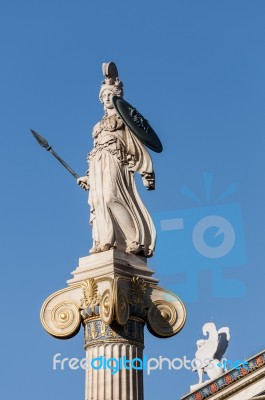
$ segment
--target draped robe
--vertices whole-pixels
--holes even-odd
[[[92,226],[93,247],[91,253],[104,250],[104,246],[145,256],[151,256],[154,250],[156,233],[153,222],[139,195],[135,184],[134,173],[138,172],[142,175],[153,173],[152,160],[144,146],[129,129],[124,123],[117,114],[110,117],[106,115],[93,129],[94,149],[88,154],[89,170],[89,186],[90,222]]]

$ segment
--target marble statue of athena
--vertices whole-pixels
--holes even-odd
[[[105,78],[100,89],[99,98],[104,107],[104,115],[101,121],[94,126],[92,134],[94,142],[94,147],[87,157],[89,166],[87,175],[78,179],[77,183],[84,189],[89,190],[90,222],[92,226],[93,247],[89,250],[91,254],[109,250],[114,248],[121,251],[140,255],[146,257],[152,256],[154,250],[156,234],[154,224],[137,191],[135,183],[134,173],[137,172],[141,174],[144,186],[150,190],[154,189],[155,185],[152,161],[143,143],[132,131],[118,113],[113,101],[114,96],[123,97],[123,84],[119,79],[116,64],[112,63],[103,63],[103,71]],[[134,109],[138,115],[142,116]]]

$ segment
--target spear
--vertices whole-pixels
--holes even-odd
[[[30,128],[31,132],[41,146],[43,147],[53,155],[77,180],[79,177],[67,163],[55,152],[49,144],[48,141],[36,132]]]

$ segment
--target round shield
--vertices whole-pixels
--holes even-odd
[[[137,110],[137,109],[132,106],[126,101],[122,98],[117,96],[113,96],[113,103],[116,110],[124,122],[141,142],[149,148],[154,151],[158,153],[162,152],[163,148],[159,138],[148,122]]]

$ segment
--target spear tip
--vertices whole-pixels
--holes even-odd
[[[46,139],[40,135],[35,131],[32,129],[30,129],[31,132],[40,145],[48,150],[50,150],[51,147]]]

